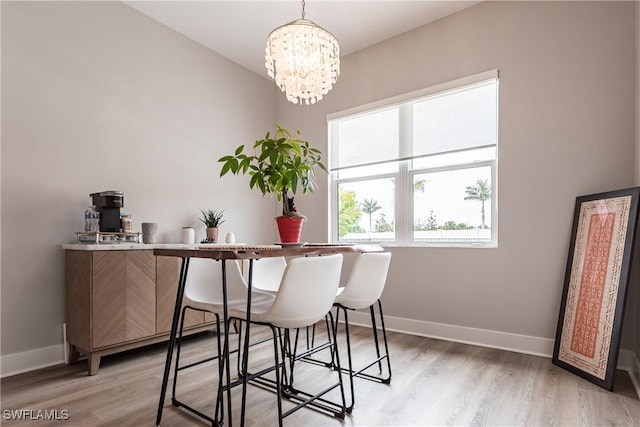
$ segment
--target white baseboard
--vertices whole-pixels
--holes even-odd
[[[632,369],[629,373],[630,376],[637,394],[640,399],[640,361],[637,354],[634,354],[634,356],[633,361],[634,361]]]
[[[385,314],[385,323],[387,330],[449,341],[481,346],[522,353],[551,358],[555,340],[550,339],[496,331],[446,324],[387,316]],[[350,323],[370,326],[370,316],[368,312],[349,312]]]
[[[619,354],[618,369],[622,369],[628,372],[637,394],[640,398],[640,361],[635,353],[631,350],[621,349]]]
[[[64,344],[51,346],[7,355],[3,355],[0,359],[0,377],[2,378],[55,365],[60,365],[65,363],[65,355]]]
[[[635,354],[631,350],[621,349],[619,353],[618,360],[618,364],[617,368],[631,372],[633,370],[633,366]]]

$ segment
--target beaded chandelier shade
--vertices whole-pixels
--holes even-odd
[[[291,22],[275,29],[269,34],[265,51],[266,68],[270,77],[274,79],[278,87],[285,93],[288,100],[295,104],[313,104],[322,99],[332,88],[340,73],[339,45],[336,39],[332,34],[310,21],[305,19],[305,0],[302,0],[302,18]]]

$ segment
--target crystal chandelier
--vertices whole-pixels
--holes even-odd
[[[288,100],[295,104],[314,104],[322,99],[332,88],[340,73],[339,45],[336,39],[332,34],[310,21],[305,19],[305,1],[302,0],[302,18],[291,22],[275,29],[269,34],[265,51],[266,68],[270,77],[274,79],[279,88],[285,93]]]

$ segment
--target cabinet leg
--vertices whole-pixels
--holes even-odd
[[[74,345],[70,344],[69,345],[69,359],[68,364],[73,364],[77,363],[80,356],[80,353]]]
[[[97,374],[99,368],[100,362],[100,355],[97,353],[90,353],[88,356],[88,365],[89,375],[92,376]]]

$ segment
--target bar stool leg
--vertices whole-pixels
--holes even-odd
[[[385,324],[384,323],[384,318],[382,308],[382,304],[379,298],[378,302],[379,310],[384,342],[385,351],[386,355],[388,371],[388,377],[381,379],[382,383],[389,384],[391,380],[392,373],[391,372],[391,367],[389,351],[388,347],[388,343]]]
[[[382,373],[382,367],[380,359],[380,354],[379,341],[377,332],[377,328],[375,316],[374,307],[372,304],[369,308],[370,310],[371,319],[373,334],[374,341],[376,352],[377,361],[378,361],[379,372]]]
[[[346,308],[342,307],[338,307],[338,309],[342,308],[344,314],[345,322],[344,320],[345,328],[345,333],[347,344],[348,366],[350,384],[351,404],[346,407],[346,413],[352,413],[355,402],[353,366],[350,339],[350,334],[348,316]]]

